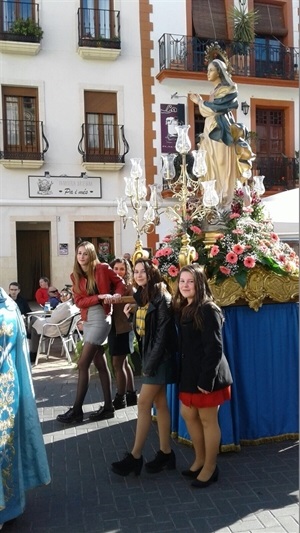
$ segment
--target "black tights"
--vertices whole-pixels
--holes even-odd
[[[81,410],[89,385],[89,369],[93,360],[95,366],[98,371],[104,398],[104,406],[109,408],[112,407],[112,403],[111,376],[107,364],[106,358],[103,347],[95,345],[89,343],[85,343],[78,364],[78,380],[76,398],[73,406],[74,410]]]

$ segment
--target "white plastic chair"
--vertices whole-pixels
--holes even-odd
[[[49,340],[46,356],[47,360],[49,358],[50,350],[53,343],[56,338],[60,338],[62,342],[62,354],[64,350],[67,361],[72,365],[72,361],[70,353],[70,343],[75,352],[76,346],[75,342],[74,335],[78,336],[79,332],[77,324],[81,319],[80,312],[73,315],[56,324],[50,323],[45,323],[43,326],[42,335],[41,333],[38,347],[37,354],[34,365],[37,366],[40,357],[45,355],[42,352],[42,348],[45,340]],[[50,326],[55,327],[56,331],[56,335],[47,335],[47,329]],[[66,333],[62,332],[66,330],[66,325],[69,325]]]

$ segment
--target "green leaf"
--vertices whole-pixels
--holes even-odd
[[[234,275],[235,280],[244,288],[246,286],[247,278],[247,271],[246,271],[243,269],[238,272],[238,273]]]

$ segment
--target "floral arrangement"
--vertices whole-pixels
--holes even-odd
[[[165,237],[161,247],[156,253],[152,262],[157,265],[163,274],[175,279],[179,272],[178,256],[181,246],[181,236],[186,230],[191,240],[190,245],[195,247],[198,256],[196,260],[205,267],[207,275],[210,279],[214,277],[216,284],[220,283],[229,277],[234,277],[243,288],[246,284],[248,272],[258,264],[278,274],[285,275],[299,275],[299,259],[294,250],[287,244],[282,242],[274,231],[273,223],[266,214],[260,198],[254,190],[245,192],[245,188],[236,188],[230,210],[224,215],[224,230],[216,237],[215,244],[206,248],[201,233],[200,221],[189,219],[184,228],[178,226],[172,234]]]

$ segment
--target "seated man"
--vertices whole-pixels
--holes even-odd
[[[31,341],[30,358],[31,362],[34,362],[36,358],[40,337],[43,331],[44,324],[57,324],[80,311],[73,302],[71,290],[63,289],[61,295],[62,302],[54,309],[50,317],[46,318],[32,317],[29,328],[31,335]],[[44,331],[45,334],[50,337],[55,337],[59,336],[56,326],[49,325]],[[67,333],[69,326],[68,322],[64,325],[65,331],[62,333]]]
[[[36,292],[35,294],[35,298],[38,304],[44,307],[45,303],[47,302],[49,297],[48,293],[49,283],[49,279],[46,277],[41,277],[39,280],[39,287]]]
[[[15,301],[19,308],[22,315],[26,317],[26,314],[31,312],[31,308],[30,308],[28,303],[27,300],[20,295],[20,284],[17,282],[11,282],[9,285],[9,290],[8,292],[10,297]]]
[[[51,286],[50,286],[48,290],[48,294],[49,298],[48,300],[50,303],[50,305],[51,309],[55,309],[61,302],[61,296],[59,292],[55,287]]]

